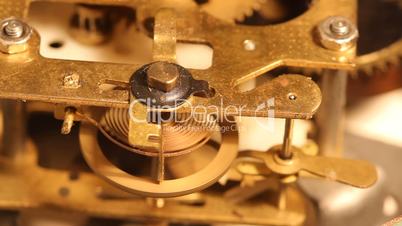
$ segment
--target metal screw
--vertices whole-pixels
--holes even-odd
[[[348,19],[344,17],[338,16],[332,16],[334,17],[329,17],[322,22],[318,27],[318,32],[321,43],[325,48],[333,50],[344,51],[349,49],[355,45],[358,37],[358,31],[355,25]]]
[[[23,52],[27,50],[28,46],[28,41],[32,34],[32,29],[25,23],[20,20],[13,18],[8,18],[0,22],[0,51],[5,53],[12,54]]]
[[[10,20],[6,26],[5,26],[4,30],[7,35],[13,37],[17,38],[21,37],[24,31],[24,24],[17,20]]]
[[[347,22],[348,21],[341,20],[337,20],[330,24],[330,28],[331,32],[332,32],[337,35],[341,35],[340,36],[348,34],[350,30],[350,28]]]
[[[180,74],[177,67],[174,64],[166,62],[156,62],[151,65],[150,66],[147,71],[147,81],[149,86],[158,89],[162,91],[167,92],[171,91],[175,87]]]
[[[80,77],[78,74],[71,72],[67,72],[63,79],[63,86],[66,88],[70,88],[75,89],[80,87],[81,86]]]

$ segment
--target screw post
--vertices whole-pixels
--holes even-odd
[[[11,37],[17,38],[21,37],[24,31],[24,26],[20,21],[16,20],[12,20],[5,26],[4,30],[7,35]]]

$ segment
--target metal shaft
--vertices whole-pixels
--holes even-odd
[[[288,119],[287,117],[285,124],[285,129],[283,143],[282,147],[282,151],[280,155],[280,157],[284,159],[288,159],[292,157],[291,146],[292,137],[293,129],[293,124],[294,120],[292,119]]]
[[[73,125],[74,123],[74,121],[76,109],[71,107],[68,107],[67,109],[66,107],[64,119],[61,130],[61,134],[62,134],[66,135],[70,133]]]
[[[344,125],[345,115],[344,110],[346,102],[347,73],[344,71],[328,70],[323,73],[321,83],[321,87],[323,99],[319,110],[317,114],[318,135],[317,137],[320,153],[326,156],[333,156],[338,157],[342,156],[343,151],[344,133]]]
[[[11,100],[2,100],[1,103],[3,117],[2,118],[3,127],[2,136],[2,146],[1,153],[6,156],[12,158],[16,158],[22,154],[25,150],[26,146],[26,114],[25,103],[17,101]]]

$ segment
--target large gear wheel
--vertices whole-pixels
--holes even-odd
[[[207,0],[202,1],[198,0],[197,2],[202,10],[215,17],[222,20],[228,22],[243,21],[247,16],[251,16],[254,10],[258,10],[261,6],[267,0],[233,0],[229,1],[225,0]]]
[[[391,66],[396,66],[400,64],[402,55],[402,1],[396,0],[391,1],[369,0],[359,0],[359,12],[358,16],[360,37],[358,43],[356,64],[358,69],[352,75],[368,76],[380,73],[386,73]]]
[[[384,1],[378,0],[359,0],[358,24],[360,35],[357,48],[356,69],[350,73],[351,77],[348,83],[348,99],[350,103],[357,102],[364,98],[393,90],[402,87],[402,69],[401,65],[402,53],[402,0],[396,0]]]
[[[382,72],[386,72],[390,66],[396,66],[400,64],[402,57],[402,39],[401,39],[391,45],[380,50],[375,52],[363,55],[357,57],[356,62],[357,67],[357,71],[360,75],[362,73],[366,75],[374,75],[377,71]]]

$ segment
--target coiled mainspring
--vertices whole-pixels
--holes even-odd
[[[218,129],[216,118],[211,115],[207,116],[198,114],[197,115],[185,114],[177,114],[172,121],[162,123],[162,132],[163,150],[165,157],[182,155],[190,152],[196,149],[208,141],[213,132]],[[156,150],[148,149],[150,150],[139,149],[129,144],[128,140],[129,128],[129,122],[130,118],[128,109],[122,108],[112,108],[106,112],[100,123],[100,125],[103,130],[102,132],[120,146],[140,154],[150,156],[157,156],[160,150]]]

